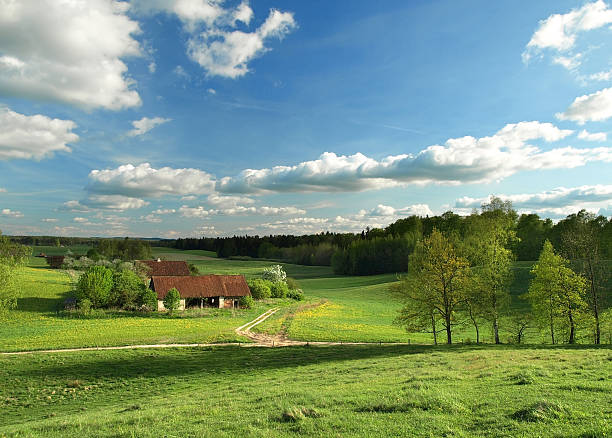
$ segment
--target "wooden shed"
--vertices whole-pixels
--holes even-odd
[[[151,280],[150,288],[157,293],[158,303],[158,310],[164,310],[163,300],[170,289],[175,288],[179,291],[181,298],[180,308],[195,307],[239,308],[239,299],[244,296],[250,296],[251,294],[243,275],[204,275],[202,276],[153,276]]]
[[[46,260],[48,264],[51,268],[57,269],[61,268],[64,262],[65,257],[61,255],[54,255],[50,256],[46,256]]]

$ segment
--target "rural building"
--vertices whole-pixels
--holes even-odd
[[[64,262],[64,256],[58,255],[54,255],[50,256],[46,256],[46,260],[48,264],[51,268],[57,269],[61,268]]]
[[[157,293],[158,303],[158,310],[164,310],[163,300],[170,289],[175,288],[179,291],[181,299],[180,307],[182,310],[188,307],[200,307],[235,308],[239,308],[239,301],[241,297],[251,295],[249,288],[243,275],[204,275],[202,276],[153,276],[151,280],[150,288]]]
[[[151,270],[148,277],[159,276],[190,276],[189,265],[184,261],[163,261],[160,259],[156,260],[139,260],[138,262],[142,263],[148,266]]]

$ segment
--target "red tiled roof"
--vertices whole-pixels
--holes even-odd
[[[143,263],[151,268],[150,276],[189,276],[190,274],[188,264],[184,261],[168,261],[146,260],[140,260],[139,262]]]
[[[203,276],[153,276],[151,282],[151,287],[157,294],[158,299],[162,300],[170,289],[175,288],[179,291],[181,298],[212,297],[222,296],[227,297],[249,296],[251,294],[243,275],[205,275]]]

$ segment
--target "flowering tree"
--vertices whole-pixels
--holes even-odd
[[[274,265],[269,267],[264,268],[261,277],[262,279],[270,281],[274,283],[281,282],[285,282],[287,275],[282,266],[280,265]]]

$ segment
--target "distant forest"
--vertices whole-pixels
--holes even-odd
[[[517,214],[510,203],[494,198],[491,203],[483,205],[483,209],[468,216],[461,216],[449,211],[439,216],[423,217],[413,216],[398,220],[383,229],[376,228],[364,230],[360,233],[324,233],[300,236],[288,235],[252,236],[238,236],[218,238],[191,238],[161,241],[156,244],[181,249],[196,249],[214,251],[220,257],[247,257],[271,259],[305,265],[331,265],[337,274],[366,275],[407,271],[409,257],[418,241],[431,235],[433,230],[437,229],[457,242],[465,241],[478,236],[482,223],[504,216],[517,237],[511,246],[515,259],[521,261],[537,260],[545,240],[549,240],[554,247],[562,250],[564,237],[587,227],[594,236],[601,259],[612,259],[612,220],[583,211],[570,215],[556,223],[549,219],[542,219],[536,214]]]

